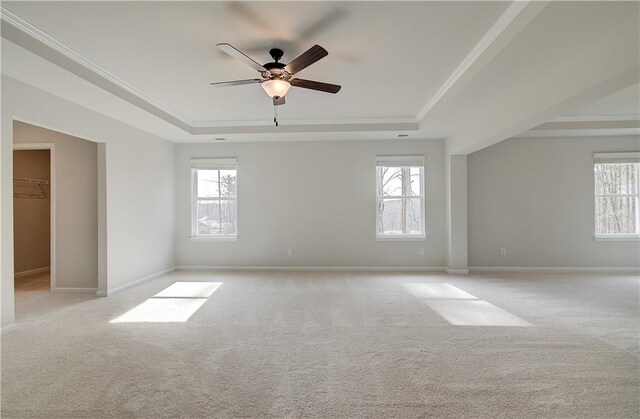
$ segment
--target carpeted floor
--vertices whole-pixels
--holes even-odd
[[[639,280],[637,275],[535,274],[470,275],[279,272],[176,272],[108,298],[20,291],[16,296],[18,331],[2,338],[2,418],[178,418],[247,417],[400,418],[457,417],[518,418],[541,417],[610,418],[639,417]]]

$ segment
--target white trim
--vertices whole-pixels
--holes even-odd
[[[166,274],[174,271],[178,268],[175,266],[169,268],[152,274],[141,278],[120,286],[113,289],[109,289],[106,293],[103,291],[97,291],[96,294],[97,297],[104,297],[112,295],[121,292],[138,285]]]
[[[640,120],[640,115],[614,115],[610,116],[580,116],[558,117],[549,122],[593,122],[624,121],[636,121]]]
[[[286,121],[286,126],[328,125],[363,124],[415,124],[418,122],[415,117],[399,117],[395,118],[349,118],[345,119],[299,120],[292,120]],[[244,127],[256,127],[273,126],[273,122],[269,120],[253,120],[231,121],[214,121],[200,120],[194,121],[194,128],[221,128]],[[418,131],[416,128],[408,131]],[[396,131],[402,131],[400,128]]]
[[[640,241],[640,235],[595,235],[594,237],[594,241]]]
[[[177,266],[175,270],[182,271],[223,271],[227,270],[232,271],[257,271],[261,270],[268,271],[316,271],[320,272],[349,271],[362,271],[399,272],[445,272],[445,267],[395,267],[351,266],[261,266],[200,266],[184,265],[182,266]]]
[[[593,154],[594,160],[594,164],[608,164],[627,163],[636,164],[640,159],[640,152],[618,152],[596,153]]]
[[[427,241],[427,235],[394,235],[390,234],[388,235],[376,235],[375,240],[378,241]]]
[[[12,323],[5,326],[1,327],[0,331],[0,335],[3,336],[16,331],[18,328],[17,324],[16,323]]]
[[[63,294],[95,294],[97,290],[97,288],[91,288],[69,287],[57,287],[52,289],[53,294],[54,293]]]
[[[20,278],[32,275],[48,272],[50,271],[50,266],[46,266],[46,267],[39,268],[18,272],[14,272],[14,278]]]
[[[238,158],[191,158],[190,161],[191,168],[200,169],[209,169],[213,170],[222,169],[237,170]]]
[[[425,241],[427,236],[426,231],[426,184],[425,180],[426,164],[426,155],[419,155],[389,156],[381,155],[376,157],[374,177],[375,181],[375,188],[374,192],[376,197],[375,204],[375,241]],[[399,199],[415,199],[420,198],[420,234],[384,234],[379,231],[380,219],[380,203],[386,200]],[[404,179],[404,166],[420,168],[420,196],[409,195],[393,196],[380,196],[379,193],[383,193],[380,186],[382,180],[379,176],[379,168],[384,167],[392,167],[395,162],[399,163],[402,167]]]
[[[565,138],[588,137],[592,137],[596,136],[603,137],[627,137],[640,135],[640,128],[611,128],[607,129],[570,129],[548,130],[540,130],[532,129],[513,136],[512,138],[528,138],[532,139],[537,138],[550,138],[561,137]]]
[[[620,272],[640,272],[640,267],[469,267],[469,271],[473,273],[477,272],[481,273],[486,272],[486,273],[497,272],[540,272],[559,273],[582,272],[613,272],[611,273]]]
[[[418,121],[423,119],[462,77],[503,32],[529,4],[528,0],[524,1],[513,1],[480,40],[451,74],[425,106],[421,110],[416,117]]]
[[[55,143],[13,143],[13,150],[49,150],[50,154],[50,198],[49,202],[50,206],[50,288],[51,293],[56,287],[56,185],[57,187],[56,175]]]
[[[640,209],[637,208],[640,195],[640,179],[637,178],[640,167],[640,152],[635,151],[633,152],[616,152],[594,153],[594,184],[594,241],[631,241],[640,240]],[[635,201],[635,221],[636,225],[633,233],[622,234],[598,233],[598,207],[598,199],[611,197],[615,198],[620,197]],[[624,194],[618,193],[597,193],[599,178],[597,170],[606,170],[603,168],[612,164],[629,164],[633,166],[636,173],[636,180],[635,185],[636,189],[635,193],[628,192]]]
[[[191,205],[190,234],[189,239],[193,241],[237,241],[238,239],[238,159],[234,157],[230,158],[194,158],[190,159],[191,195]],[[235,234],[221,235],[197,235],[197,203],[202,200],[220,201],[225,200],[234,201],[235,205],[235,211],[236,229]],[[236,188],[234,197],[199,198],[197,192],[197,174],[198,170],[235,170],[236,174]]]
[[[467,269],[456,269],[445,267],[444,269],[446,273],[450,274],[459,275],[467,275],[469,274],[469,270]]]
[[[377,165],[383,165],[387,162],[394,163],[392,162],[397,162],[410,165],[414,164],[421,165],[419,164],[425,165],[426,155],[378,155],[375,157]]]
[[[232,241],[230,242],[238,241],[238,237],[237,235],[231,236],[226,236],[220,235],[222,236],[190,236],[189,239],[190,241],[199,242],[219,242]]]

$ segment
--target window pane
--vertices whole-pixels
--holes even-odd
[[[385,198],[378,201],[378,209],[379,213],[378,224],[378,230],[379,234],[387,234],[391,235],[398,234],[421,234],[421,198],[405,198],[399,199]]]
[[[236,170],[220,170],[220,197],[236,197]]]
[[[595,191],[596,195],[623,194],[638,194],[638,169],[639,165],[636,163],[625,163],[623,164],[597,164],[594,166],[595,178]]]
[[[391,167],[385,166],[379,168],[381,173],[380,175],[381,181],[381,186],[382,192],[384,196],[402,196],[402,167]]]
[[[406,234],[420,234],[421,230],[420,221],[421,217],[420,198],[411,198],[407,199],[404,199],[404,206],[406,225]]]
[[[638,234],[637,220],[638,202],[638,197],[596,197],[595,205],[596,223],[596,234],[606,235],[625,234]]]
[[[219,204],[221,212],[221,233],[226,235],[231,234],[236,234],[236,200],[221,200]]]
[[[421,176],[422,168],[415,166],[409,168],[410,180],[410,195],[415,196],[421,196],[422,194]]]
[[[379,213],[378,224],[378,232],[381,234],[402,234],[401,213],[402,215],[401,200],[399,199],[383,199],[379,201],[378,208]]]
[[[197,206],[196,220],[197,226],[197,235],[206,235],[219,234],[219,208],[216,201],[198,201]]]
[[[197,172],[197,193],[198,197],[218,197],[219,195],[218,175],[219,171],[217,170],[208,170],[198,169]]]
[[[214,201],[198,201],[196,212],[197,234],[200,235],[236,234],[236,204],[235,200],[219,200]]]

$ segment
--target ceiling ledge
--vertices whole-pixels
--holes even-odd
[[[512,137],[514,138],[547,138],[570,137],[605,137],[628,136],[636,136],[640,135],[640,128],[626,128],[624,129],[602,129],[598,130],[588,129],[562,130],[552,130],[540,131],[530,130]]]
[[[325,123],[305,124],[291,124],[283,122],[276,127],[273,123],[261,125],[225,126],[193,127],[191,131],[192,135],[202,135],[247,134],[274,133],[299,133],[320,132],[324,133],[339,132],[384,132],[388,131],[397,132],[417,132],[419,123],[415,122],[404,122],[394,123],[390,122],[380,123],[371,122],[367,123],[349,123],[329,124]]]
[[[572,120],[556,120],[545,123],[536,127],[531,131],[543,131],[574,130],[607,130],[640,128],[640,119],[615,119],[615,116],[610,119],[603,119],[607,117],[603,117],[600,119],[584,119],[580,120],[576,119]]]
[[[640,134],[640,116],[636,115],[624,115],[626,116],[578,117],[569,117],[557,118],[554,120],[540,125],[532,129],[517,135],[518,138],[543,137],[568,137],[591,136],[607,136],[636,135]]]
[[[15,14],[4,6],[0,6],[0,17],[2,22],[1,33],[2,37],[32,53],[85,80],[131,104],[194,136],[234,134],[304,133],[315,132],[384,132],[388,131],[415,132],[419,127],[418,121],[414,118],[383,119],[379,118],[364,120],[282,121],[277,128],[272,122],[250,121],[229,122],[195,121],[147,94],[77,51]]]

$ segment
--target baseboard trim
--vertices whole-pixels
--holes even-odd
[[[323,272],[327,271],[331,272],[338,271],[357,271],[404,272],[445,272],[445,267],[385,267],[339,266],[324,267],[302,266],[202,266],[185,265],[176,267],[177,270],[186,271],[254,271],[262,270],[267,271],[314,271]]]
[[[467,275],[469,274],[469,270],[467,269],[454,269],[445,267],[444,270],[445,272],[449,274],[462,275]]]
[[[515,272],[564,273],[579,272],[587,273],[591,272],[598,273],[596,272],[627,273],[640,272],[640,267],[469,267],[469,271],[481,273],[502,272]]]
[[[159,277],[168,273],[175,271],[178,267],[174,266],[167,269],[157,272],[134,281],[127,284],[122,285],[116,288],[105,291],[95,291],[97,297],[103,297],[110,296],[146,282]]]
[[[56,287],[51,289],[53,293],[58,293],[63,294],[61,293],[72,294],[92,294],[96,293],[97,289],[98,288],[89,288],[69,287]]]
[[[3,336],[13,332],[17,330],[18,327],[16,323],[11,323],[11,324],[1,327],[0,331],[0,335]]]
[[[49,272],[50,270],[50,266],[39,268],[38,268],[25,271],[19,272],[14,273],[14,278],[19,278],[28,276],[41,273]]]

